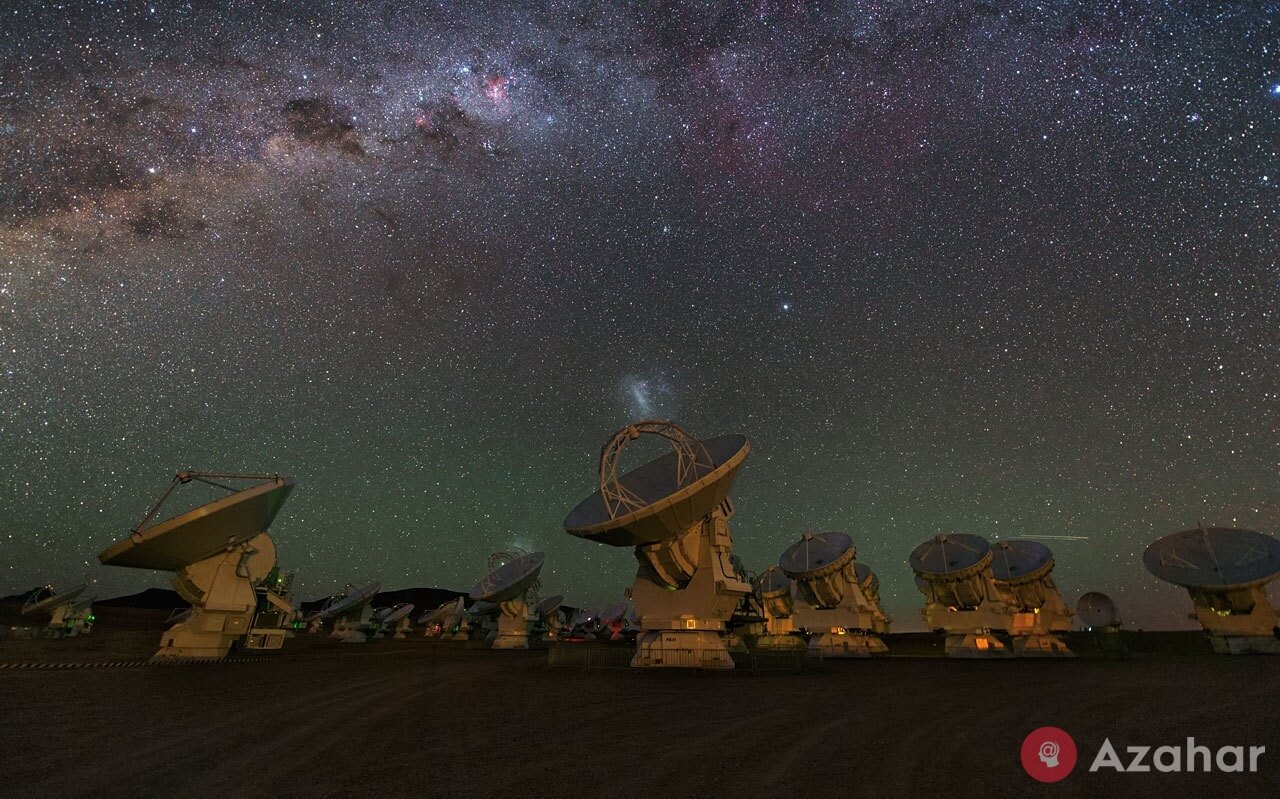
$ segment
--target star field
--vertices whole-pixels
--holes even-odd
[[[613,602],[634,574],[632,554],[568,537],[561,520],[594,485],[598,446],[639,415],[669,416],[700,436],[743,432],[754,446],[734,493],[736,552],[759,572],[804,530],[846,530],[881,579],[886,608],[902,628],[919,625],[908,552],[943,529],[1000,537],[1087,536],[1087,541],[1052,541],[1064,596],[1104,590],[1136,626],[1183,626],[1190,602],[1141,568],[1146,543],[1201,520],[1280,533],[1280,3],[880,2],[225,3],[155,2],[11,3],[0,9],[0,470],[0,581],[11,590],[91,579],[102,596],[166,583],[166,574],[97,567],[96,553],[128,531],[179,468],[287,472],[300,482],[273,529],[282,561],[309,598],[351,581],[466,588],[482,575],[488,552],[512,545],[548,551],[543,590],[585,605]]]

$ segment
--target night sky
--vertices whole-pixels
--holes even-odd
[[[15,1],[0,9],[0,594],[91,579],[100,597],[167,583],[167,574],[99,567],[95,554],[126,533],[179,469],[279,471],[299,480],[272,533],[307,598],[356,580],[468,589],[495,548],[545,549],[544,590],[585,605],[615,601],[635,573],[632,554],[567,536],[562,518],[594,486],[599,446],[628,420],[667,416],[700,436],[742,432],[754,445],[734,492],[736,552],[759,571],[805,530],[847,530],[901,628],[920,626],[908,552],[944,529],[995,537],[1084,536],[1086,541],[1049,540],[1067,602],[1089,589],[1111,593],[1128,621],[1146,627],[1185,625],[1190,600],[1141,568],[1144,545],[1200,519],[1275,533],[1280,523],[1280,10],[1278,2],[604,2],[52,3]]]

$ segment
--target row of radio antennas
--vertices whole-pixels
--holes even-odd
[[[618,430],[601,449],[597,491],[578,504],[564,520],[567,533],[611,546],[632,548],[642,567],[630,591],[639,628],[634,666],[688,665],[688,652],[696,652],[697,667],[732,668],[723,640],[727,622],[752,590],[733,561],[729,491],[752,447],[744,436],[730,435],[700,440],[667,420],[644,420]],[[159,657],[222,657],[237,640],[250,647],[275,648],[290,634],[295,610],[265,584],[277,573],[275,546],[267,531],[295,484],[281,475],[185,471],[178,474],[129,535],[99,554],[102,564],[175,572],[174,587],[193,606],[188,618],[164,633]],[[1051,578],[1052,554],[1037,542],[998,541],[998,553],[981,537],[945,533],[917,547],[910,560],[926,602],[925,615],[963,651],[997,647],[991,629],[1016,630],[1015,641],[1045,654],[1065,654],[1056,637],[1064,617],[1070,617]],[[1274,651],[1276,612],[1266,599],[1265,585],[1280,575],[1280,541],[1259,532],[1203,527],[1160,538],[1143,556],[1153,575],[1188,589],[1198,618],[1221,651]],[[498,616],[511,622],[500,637],[513,649],[522,646],[536,608],[530,608],[545,555],[509,552],[471,591],[472,600],[494,604]],[[820,605],[834,595],[867,594],[852,554],[853,575],[843,574],[849,563],[793,571]],[[209,485],[228,494],[159,522],[160,511],[180,487],[195,482]],[[669,443],[671,451],[623,474],[618,473],[623,448],[646,434]],[[271,605],[239,610],[245,596],[255,596]],[[251,482],[239,490],[230,482]]]

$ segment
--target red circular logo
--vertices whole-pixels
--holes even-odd
[[[1023,767],[1029,775],[1040,782],[1051,783],[1064,779],[1075,767],[1078,754],[1076,744],[1068,733],[1058,727],[1046,726],[1034,730],[1025,738],[1021,747],[1021,759]]]

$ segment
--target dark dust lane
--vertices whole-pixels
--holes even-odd
[[[1218,795],[1270,798],[1280,794],[1280,732],[1274,716],[1280,670],[1272,659],[1192,657],[1103,661],[977,663],[902,659],[831,664],[821,674],[775,675],[547,671],[543,653],[494,653],[411,645],[404,648],[286,662],[116,670],[0,673],[0,695],[5,717],[0,743],[5,756],[3,797],[215,796],[613,797],[932,796],[1171,797]],[[1117,746],[1183,744],[1189,735],[1202,744],[1266,746],[1257,774],[1089,774],[1087,768],[1105,737]],[[1075,773],[1056,786],[1033,783],[1019,764],[1023,736],[1042,724],[1062,727],[1073,735],[1082,752]]]

